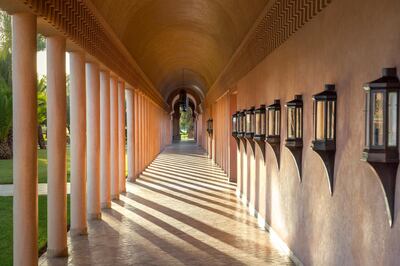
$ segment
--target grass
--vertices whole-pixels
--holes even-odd
[[[12,170],[13,166],[12,165],[13,160],[12,159],[10,160],[0,160],[0,184],[11,184],[13,183]],[[38,150],[38,182],[41,183],[47,183],[47,163],[48,165],[47,156],[47,150]],[[70,155],[69,148],[67,148],[67,178],[69,182],[70,170]]]
[[[1,212],[0,219],[0,261],[2,266],[11,266],[12,264],[13,251],[12,238],[13,233],[12,232],[13,229],[12,216],[13,197],[0,197],[0,208]],[[39,218],[38,222],[39,226],[38,231],[39,236],[38,239],[39,250],[41,250],[46,246],[47,240],[47,196],[41,195],[38,200],[38,212]],[[67,214],[68,224],[70,224],[70,200],[68,195],[67,202]]]

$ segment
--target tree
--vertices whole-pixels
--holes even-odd
[[[188,106],[186,111],[183,111],[181,107],[180,110],[180,118],[179,123],[181,135],[183,134],[186,135],[193,135],[193,112],[190,106]]]
[[[0,159],[8,159],[12,158],[12,41],[11,18],[6,12],[0,10],[0,88],[1,86],[0,93],[1,100],[0,105],[0,132],[4,132],[0,136]],[[45,38],[41,35],[37,35],[37,50],[40,51],[45,49]],[[9,112],[3,111],[7,109]]]
[[[37,105],[38,123],[38,142],[40,149],[46,149],[46,142],[43,133],[43,126],[46,126],[47,122],[47,81],[46,77],[42,77],[38,82],[37,89],[37,99],[38,107]]]
[[[12,93],[11,87],[12,83],[11,64],[11,17],[4,12],[0,12],[0,159],[10,159],[12,156],[12,140],[10,141],[11,136],[12,122]]]
[[[0,78],[0,159],[8,159],[12,157],[12,147],[9,143],[9,139],[8,139],[12,125],[12,99],[11,92],[8,88],[6,82]]]

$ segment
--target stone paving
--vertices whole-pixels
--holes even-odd
[[[103,210],[102,220],[89,223],[88,236],[68,237],[69,257],[60,259],[47,259],[45,253],[40,259],[39,265],[209,265],[292,265],[291,259],[276,248],[266,232],[258,228],[256,219],[248,214],[245,208],[236,197],[234,184],[230,184],[222,170],[211,162],[195,144],[183,143],[170,145],[142,174],[136,183],[127,183],[127,193],[120,196],[120,200],[113,201],[111,209]]]

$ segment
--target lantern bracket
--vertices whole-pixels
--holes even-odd
[[[367,162],[375,173],[379,179],[382,190],[384,194],[385,205],[386,207],[389,224],[390,227],[392,227],[394,218],[395,202],[396,179],[398,166],[399,162],[373,162],[366,160],[363,157],[362,160]]]
[[[232,133],[232,137],[234,138],[237,145],[237,149],[240,149],[240,140],[237,135],[237,133]]]
[[[247,153],[247,143],[246,138],[239,138],[239,143],[240,141],[241,140],[244,147],[245,152]],[[240,142],[239,144],[239,150],[240,148]]]
[[[254,142],[253,138],[246,138],[249,144],[250,144],[249,146],[251,147],[253,154],[254,158],[255,156],[255,140]]]
[[[302,153],[303,147],[302,140],[290,141],[292,140],[287,140],[285,145],[291,154],[295,162],[297,170],[300,183],[302,182]]]
[[[270,136],[266,138],[266,142],[270,145],[273,151],[276,158],[277,162],[278,169],[280,169],[280,136]]]
[[[329,189],[331,196],[333,195],[334,179],[334,172],[335,158],[335,154],[336,150],[334,149],[322,149],[318,148],[319,144],[318,146],[315,140],[313,143],[313,150],[319,155],[321,159],[324,164],[326,172],[326,177],[327,175]]]
[[[265,137],[259,137],[255,136],[253,139],[254,141],[260,149],[261,151],[264,162],[264,164],[266,160],[265,151],[266,147],[265,142]]]

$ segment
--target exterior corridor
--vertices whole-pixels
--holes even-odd
[[[235,185],[229,183],[223,171],[209,160],[202,149],[192,142],[183,142],[167,147],[140,176],[136,183],[127,183],[127,192],[120,195],[120,200],[113,201],[110,209],[103,209],[102,220],[89,222],[88,236],[68,237],[69,258],[48,259],[44,254],[41,258],[39,265],[177,265],[292,265],[291,259],[275,248],[267,232],[258,228],[256,219],[248,214],[245,208],[235,195]]]

